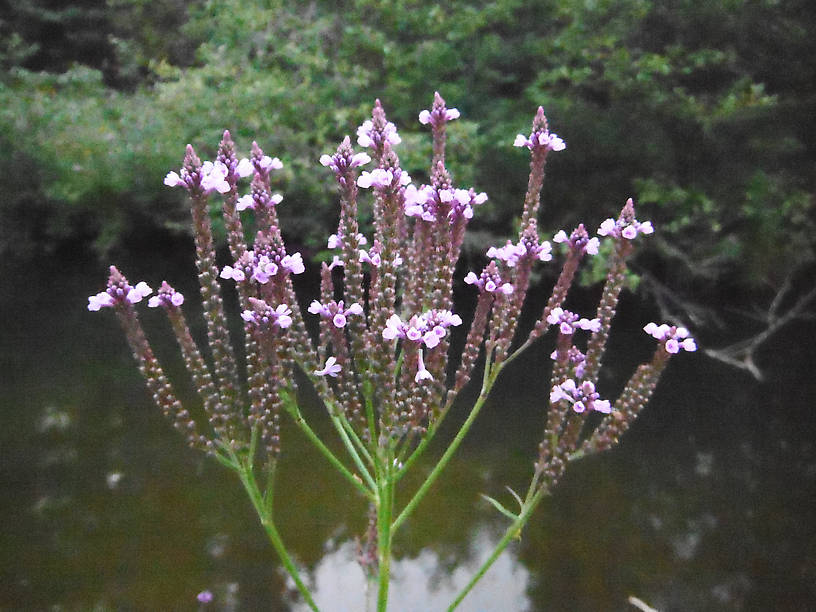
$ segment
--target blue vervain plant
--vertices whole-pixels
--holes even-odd
[[[553,261],[553,244],[540,239],[536,221],[547,157],[566,148],[563,140],[549,130],[543,110],[539,107],[529,136],[517,135],[514,145],[531,151],[530,173],[517,242],[487,249],[488,264],[480,273],[470,272],[463,279],[476,293],[476,306],[460,360],[449,356],[450,328],[465,324],[453,307],[454,272],[468,223],[487,195],[455,186],[445,163],[446,124],[460,115],[436,93],[431,109],[420,112],[419,121],[432,129],[433,147],[429,184],[416,186],[401,166],[395,149],[402,139],[377,100],[370,118],[357,131],[357,143],[368,152],[354,152],[348,136],[333,155],[323,155],[319,162],[333,173],[339,190],[340,212],[337,232],[328,238],[328,248],[336,252],[330,264],[322,263],[320,294],[305,313],[319,318],[318,338],[310,337],[290,279],[306,269],[300,254],[287,252],[275,212],[283,197],[272,193],[269,174],[283,166],[253,143],[250,157],[238,159],[229,131],[224,133],[215,162],[202,162],[189,144],[181,170],[167,174],[165,185],[184,188],[190,197],[197,268],[207,332],[207,351],[200,350],[190,333],[182,310],[184,298],[164,281],[147,306],[165,309],[207,419],[197,420],[182,406],[154,355],[137,318],[135,305],[153,292],[144,281],[133,286],[112,266],[106,290],[89,298],[88,310],[114,309],[155,402],[194,448],[200,449],[237,474],[270,541],[308,606],[318,608],[276,526],[273,499],[275,468],[280,452],[279,419],[285,413],[370,508],[370,528],[359,559],[368,578],[370,604],[381,612],[387,609],[393,540],[442,473],[476,419],[502,370],[552,327],[557,335],[544,433],[526,494],[514,494],[517,509],[485,497],[509,522],[494,551],[448,608],[454,610],[527,522],[544,496],[553,490],[571,459],[608,449],[616,444],[648,401],[669,358],[681,350],[695,351],[695,343],[684,328],[650,323],[643,329],[658,341],[652,360],[638,367],[615,402],[600,398],[596,386],[627,263],[637,239],[654,231],[650,222],[637,222],[631,198],[616,219],[606,219],[592,238],[582,224],[570,233],[559,231],[552,239],[565,253],[560,275],[532,331],[519,330],[519,318],[535,263]],[[484,360],[479,394],[454,437],[405,506],[395,504],[397,488],[433,440],[458,395],[470,381],[481,353]],[[596,314],[591,320],[562,308],[582,258],[599,254],[600,238],[613,242],[606,280]],[[305,375],[317,391],[347,456],[337,456],[304,418],[299,407],[295,371]],[[243,321],[246,381],[240,381],[221,294],[232,284],[237,292]],[[211,195],[218,193],[221,199],[232,264],[218,267],[208,207]],[[372,192],[374,234],[369,243],[357,224],[360,188]],[[258,230],[251,245],[246,242],[241,213],[251,209]],[[249,193],[239,196],[240,182],[251,178]],[[586,419],[593,411],[603,414],[599,421]]]

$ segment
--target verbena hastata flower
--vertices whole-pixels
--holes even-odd
[[[458,184],[445,163],[446,125],[461,115],[436,92],[431,108],[419,113],[420,124],[431,128],[433,145],[428,184],[416,185],[401,165],[396,148],[403,141],[379,101],[357,131],[357,143],[368,151],[356,152],[347,136],[333,154],[322,154],[318,162],[335,176],[340,201],[337,229],[326,241],[333,260],[320,266],[320,296],[305,310],[316,317],[317,334],[309,335],[291,278],[304,272],[308,262],[285,246],[276,208],[284,197],[272,191],[273,170],[283,167],[279,158],[267,156],[254,141],[248,157],[239,157],[229,132],[225,131],[215,160],[202,162],[188,144],[181,170],[167,173],[165,185],[185,188],[190,199],[207,350],[199,350],[183,317],[189,303],[165,281],[148,305],[166,312],[199,396],[204,417],[195,422],[176,399],[137,322],[135,306],[152,293],[144,282],[132,286],[112,267],[106,291],[88,297],[88,310],[114,309],[156,402],[190,441],[238,472],[272,541],[306,601],[315,607],[276,530],[271,509],[272,489],[262,490],[255,475],[263,469],[271,480],[280,446],[279,417],[285,411],[339,472],[372,505],[364,557],[368,572],[380,572],[380,611],[387,601],[387,569],[392,539],[463,438],[503,368],[553,326],[557,329],[544,430],[529,492],[513,522],[513,535],[529,517],[528,509],[559,481],[571,457],[612,447],[645,404],[670,356],[697,348],[686,329],[651,323],[644,328],[658,343],[651,361],[639,367],[614,403],[600,397],[599,370],[636,236],[653,233],[651,222],[637,222],[630,198],[617,218],[604,221],[596,237],[590,238],[584,226],[554,234],[562,269],[532,331],[522,328],[520,316],[536,266],[554,266],[553,245],[540,237],[537,220],[547,155],[565,150],[564,141],[550,131],[542,108],[537,109],[529,136],[518,135],[513,144],[530,152],[530,169],[518,236],[488,250],[483,271],[454,276],[466,229],[488,194]],[[484,361],[479,396],[449,450],[408,504],[398,514],[394,491],[400,478],[426,449],[461,391],[469,382],[481,355]],[[582,258],[609,252],[608,271],[595,317],[583,317],[563,308]],[[296,381],[309,379],[351,460],[346,464],[318,436],[299,411]],[[210,198],[220,199],[231,262],[217,265],[210,216]],[[222,290],[236,291],[243,332],[243,348],[232,349],[222,297]],[[474,315],[468,323],[459,315],[452,288],[461,281],[474,288],[463,292],[462,299],[475,301]],[[461,327],[466,338],[455,372],[449,371],[451,338]],[[373,230],[370,249],[358,222],[359,205],[370,207]],[[248,244],[241,216],[252,215],[257,232]],[[235,352],[244,356],[241,380]],[[611,242],[611,249],[600,249],[600,239]]]
[[[563,382],[553,387],[550,394],[550,402],[554,404],[565,401],[571,404],[572,408],[575,412],[580,414],[587,410],[593,410],[607,414],[611,412],[610,402],[607,400],[601,400],[599,395],[595,390],[594,384],[590,381],[585,381],[578,385],[573,379],[568,379]]]

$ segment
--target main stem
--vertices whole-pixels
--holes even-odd
[[[386,455],[383,468],[380,472],[380,484],[378,494],[377,523],[378,537],[377,541],[378,555],[378,593],[377,608],[378,612],[386,612],[390,579],[391,541],[393,532],[391,522],[392,518],[394,494],[394,482],[392,466],[387,453]]]
[[[319,612],[319,609],[314,601],[308,588],[302,580],[296,567],[286,548],[274,523],[271,513],[264,502],[264,498],[260,491],[251,468],[243,463],[239,463],[234,466],[247,493],[250,498],[262,525],[267,534],[283,565],[294,581],[298,590],[301,594],[309,607],[315,612]]]

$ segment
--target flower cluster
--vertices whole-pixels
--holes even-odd
[[[514,292],[514,288],[512,284],[508,282],[504,282],[494,261],[490,262],[482,271],[478,276],[472,271],[465,276],[464,282],[475,286],[482,292],[493,293],[499,293],[505,295],[509,295]]]
[[[123,303],[136,304],[152,293],[152,289],[144,282],[139,282],[135,287],[131,286],[125,281],[110,284],[107,290],[88,297],[88,311],[98,311],[104,307],[113,307],[118,303]]]
[[[634,240],[638,234],[650,235],[655,231],[650,221],[640,222],[632,216],[622,214],[617,220],[610,218],[603,221],[597,232],[599,236],[618,238],[623,238],[629,240]],[[631,197],[627,202],[627,207],[632,205]]]
[[[164,280],[156,295],[151,297],[148,302],[148,307],[155,308],[160,306],[166,308],[179,308],[184,302],[184,298],[183,294],[177,291]]]
[[[689,352],[694,352],[697,348],[696,342],[691,338],[687,329],[683,327],[670,326],[667,324],[657,324],[651,321],[643,328],[645,332],[660,342],[664,346],[666,351],[671,354],[677,354],[681,349]]]
[[[429,124],[435,127],[446,122],[460,118],[460,113],[458,109],[454,108],[448,109],[443,107],[441,108],[433,108],[430,110],[424,110],[419,113],[419,122],[424,125],[428,125]]]
[[[249,298],[249,303],[252,309],[246,309],[241,314],[241,318],[250,326],[260,330],[267,330],[276,327],[281,329],[285,329],[291,326],[293,321],[291,309],[286,304],[281,304],[274,308],[270,306],[263,300],[255,298]]]
[[[513,146],[518,147],[525,147],[531,150],[538,149],[542,149],[550,151],[563,151],[566,147],[565,142],[554,133],[550,133],[547,129],[542,130],[533,131],[529,137],[526,137],[522,134],[518,134],[514,141]]]
[[[363,308],[360,304],[356,303],[351,304],[348,308],[345,308],[343,299],[338,302],[332,301],[324,305],[315,299],[308,308],[308,312],[312,314],[318,314],[325,318],[329,318],[335,327],[342,328],[346,326],[348,315],[354,315],[361,316],[364,312]]]
[[[600,320],[596,318],[590,320],[579,316],[571,311],[565,310],[560,307],[557,307],[552,309],[546,319],[551,325],[558,325],[560,333],[564,335],[572,335],[578,329],[594,332],[600,331]]]
[[[434,222],[440,213],[448,218],[453,225],[458,218],[471,219],[474,214],[474,207],[483,204],[488,198],[486,193],[482,192],[477,194],[474,190],[456,189],[451,188],[443,189],[438,189],[430,185],[423,185],[417,188],[411,183],[404,192],[404,200],[405,214],[410,217],[414,217],[427,222]]]
[[[552,261],[552,249],[551,244],[547,241],[536,245],[532,245],[522,240],[515,244],[508,240],[504,246],[500,247],[491,247],[487,250],[486,256],[500,260],[509,267],[515,267],[521,258],[526,257],[544,262]]]
[[[185,321],[185,297],[164,281],[147,306],[161,307],[169,320],[202,407],[193,418],[178,401],[148,343],[133,306],[153,293],[144,281],[133,286],[112,266],[106,290],[88,298],[88,310],[114,309],[154,400],[193,446],[207,451],[236,471],[255,502],[272,497],[255,482],[256,471],[272,476],[280,447],[279,415],[285,412],[373,508],[372,558],[389,559],[391,538],[440,471],[435,469],[401,513],[395,506],[397,481],[422,453],[482,359],[481,392],[445,457],[459,445],[504,367],[552,327],[558,328],[550,378],[549,410],[531,485],[516,524],[521,525],[538,499],[556,484],[577,451],[592,452],[612,447],[644,406],[672,354],[697,349],[686,328],[650,323],[643,328],[659,342],[651,360],[638,367],[613,405],[596,391],[602,361],[636,235],[653,233],[652,223],[636,221],[633,201],[629,199],[617,219],[607,219],[591,239],[582,223],[570,234],[561,229],[552,238],[564,260],[550,296],[542,307],[532,330],[525,330],[521,312],[538,264],[554,262],[553,244],[540,238],[537,219],[548,153],[565,150],[565,142],[549,130],[543,109],[538,107],[529,136],[519,134],[512,144],[530,151],[530,172],[517,236],[487,250],[488,263],[479,274],[468,271],[463,280],[479,290],[468,328],[457,311],[453,293],[466,226],[487,199],[486,193],[456,183],[445,162],[446,123],[461,116],[435,92],[432,108],[419,113],[419,123],[431,126],[433,142],[428,184],[416,185],[402,167],[395,147],[403,142],[379,101],[357,131],[357,143],[369,152],[355,152],[347,136],[332,155],[320,155],[320,164],[333,172],[341,201],[336,232],[327,238],[333,261],[320,265],[320,295],[305,310],[320,319],[308,328],[291,277],[303,273],[307,265],[300,253],[287,251],[276,208],[284,196],[272,193],[271,172],[284,164],[264,153],[254,141],[249,157],[239,158],[229,132],[225,132],[214,161],[201,161],[188,144],[181,170],[168,172],[163,183],[188,191],[207,345],[200,350]],[[583,317],[563,308],[584,256],[608,253],[606,278],[594,318]],[[298,406],[297,384],[306,377],[314,387],[352,460],[345,463],[306,421]],[[217,262],[209,198],[220,198],[231,261],[226,266]],[[242,344],[234,349],[222,293],[233,290],[243,324]],[[363,218],[372,220],[371,246],[360,230],[358,199],[370,202]],[[449,355],[455,328],[465,327],[461,361]],[[254,504],[269,534],[275,531],[267,502]],[[291,562],[285,563],[306,600],[311,601]],[[243,216],[251,215],[256,234],[249,242]],[[247,194],[239,180],[252,177]],[[602,238],[614,248],[600,250]]]
[[[600,240],[596,237],[589,238],[582,223],[568,236],[563,229],[558,231],[553,238],[553,242],[560,244],[566,244],[571,250],[592,255],[597,255],[600,247]]]
[[[446,335],[448,327],[462,325],[462,320],[458,315],[446,310],[433,310],[411,317],[407,322],[403,322],[399,315],[394,314],[386,321],[386,326],[382,331],[382,337],[390,341],[399,338],[406,339],[418,345],[423,345],[429,349],[435,348]]]
[[[595,411],[607,414],[611,413],[611,403],[607,400],[602,400],[596,391],[594,383],[590,381],[584,381],[578,385],[573,379],[568,379],[563,382],[553,386],[550,395],[550,400],[551,404],[556,404],[562,401],[569,402],[575,412],[581,414],[588,410]]]

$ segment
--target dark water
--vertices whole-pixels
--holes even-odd
[[[87,296],[103,288],[105,272],[100,265],[52,257],[30,266],[0,263],[0,391],[2,399],[0,429],[0,610],[196,610],[196,594],[207,588],[216,596],[210,610],[301,610],[235,477],[215,463],[188,449],[151,404],[111,312],[87,313]],[[626,597],[634,595],[660,610],[816,610],[816,376],[812,325],[787,329],[760,357],[769,379],[762,385],[701,355],[679,357],[672,363],[648,409],[617,450],[575,463],[553,496],[543,503],[519,542],[504,555],[465,602],[462,610],[633,610]],[[545,346],[507,372],[455,462],[398,537],[391,610],[442,610],[485,556],[503,528],[503,520],[477,495],[481,492],[508,499],[503,486],[524,489],[543,424]],[[353,537],[364,529],[365,508],[293,429],[284,426],[277,512],[280,529],[326,610],[362,610],[362,574],[356,564]],[[638,329],[651,315],[632,303],[625,311],[609,359],[608,391],[614,391],[649,350]],[[155,288],[163,277],[190,293],[191,261],[158,257],[124,267],[132,281],[147,279]],[[160,317],[144,309],[144,324],[154,339],[168,329]],[[156,346],[172,377],[180,373],[170,342]],[[321,428],[320,412],[306,409]]]

